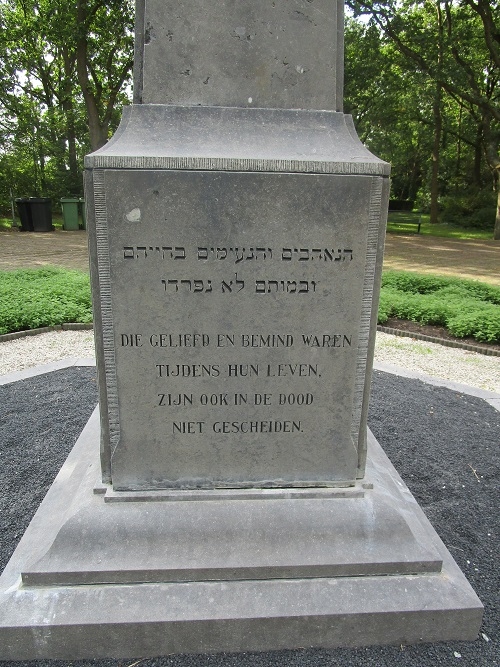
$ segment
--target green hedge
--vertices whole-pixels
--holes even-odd
[[[409,320],[423,324],[445,326],[451,334],[457,337],[471,337],[481,342],[500,343],[500,289],[483,283],[458,278],[419,274],[400,271],[388,271],[383,274],[378,321],[382,325],[389,317]]]
[[[472,337],[481,342],[500,343],[500,288],[470,280],[389,270],[383,274],[378,321],[381,325],[390,317],[409,320],[424,324],[432,324],[446,327],[452,335],[459,337]],[[34,270],[0,271],[0,334],[72,322],[87,323],[92,321],[89,275],[81,272],[48,267]]]
[[[43,269],[6,271],[0,271],[0,334],[7,333],[72,322],[87,323],[92,321],[90,286],[88,274],[81,272],[48,267]]]

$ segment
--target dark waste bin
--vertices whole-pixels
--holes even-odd
[[[21,223],[20,231],[23,232],[30,231],[34,231],[32,218],[31,214],[31,210],[30,201],[28,198],[16,198],[15,200],[19,215]]]
[[[85,199],[80,197],[79,201],[80,205],[80,209],[82,221],[82,229],[86,230],[86,218],[85,203]]]
[[[63,217],[63,226],[64,230],[70,231],[79,230],[78,209],[79,202],[78,198],[61,198],[60,202],[61,202]]]
[[[33,230],[36,232],[48,232],[53,231],[54,228],[52,224],[52,203],[50,198],[30,198],[29,202],[31,209],[31,214],[33,225]]]

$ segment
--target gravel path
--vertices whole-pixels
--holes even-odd
[[[92,331],[64,331],[60,330],[37,335],[18,338],[10,341],[0,342],[0,376],[9,373],[71,357],[94,357],[94,337]]]
[[[389,363],[402,368],[500,393],[500,357],[487,356],[463,350],[378,332],[377,336],[375,361]],[[91,331],[55,331],[0,343],[0,375],[69,357],[90,357],[94,355],[93,335]]]
[[[449,380],[490,391],[500,393],[500,356],[488,356],[465,350],[449,347],[434,343],[377,332],[375,356],[375,362],[382,362],[435,377]]]

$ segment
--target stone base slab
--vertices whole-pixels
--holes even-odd
[[[369,433],[369,458],[363,498],[277,498],[225,501],[129,502],[105,504],[103,496],[93,493],[98,469],[99,422],[97,412],[91,418],[22,539],[0,580],[0,659],[79,659],[103,657],[145,657],[172,653],[267,650],[303,647],[359,646],[388,643],[398,644],[476,638],[481,620],[483,606],[373,436]],[[180,537],[173,546],[166,544],[168,521],[153,537],[151,532],[164,509],[191,530],[179,552]],[[294,503],[289,514],[299,520],[311,512],[312,521],[289,522],[277,537],[278,543],[269,545],[272,534],[263,530],[275,507],[286,524],[285,503]],[[219,512],[233,523],[228,537],[240,554],[236,559],[223,548],[217,553],[215,537],[225,529],[216,521],[207,526],[206,517]],[[125,546],[132,537],[140,546],[138,512],[144,512],[144,541],[151,544],[151,553],[135,559]],[[200,547],[189,563],[181,559],[196,542],[196,508],[200,509],[200,533],[208,537],[209,550]],[[236,516],[245,516],[248,529],[256,531],[249,537],[246,527],[238,545]],[[122,544],[123,568],[120,572],[119,536],[127,523],[127,512],[133,520]],[[353,504],[347,514],[335,512],[336,504]],[[111,509],[120,518],[115,531],[107,513]],[[352,576],[352,563],[362,562],[361,575]],[[367,524],[368,507],[373,507],[374,524]],[[163,541],[165,562],[155,551]],[[374,548],[373,564],[367,561],[370,543]],[[115,578],[106,582],[111,562]],[[402,543],[398,538],[403,523],[406,536]],[[99,517],[103,517],[104,532],[99,532]],[[364,554],[358,548],[366,537]],[[393,559],[384,559],[384,549]],[[398,519],[391,528],[394,512]]]

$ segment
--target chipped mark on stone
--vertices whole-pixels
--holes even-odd
[[[204,85],[208,84],[210,78],[208,75],[205,80],[204,79],[203,84],[206,84]]]
[[[248,102],[250,105],[253,101],[253,98],[251,97],[248,98]]]
[[[128,222],[140,222],[141,218],[141,212],[139,208],[134,208],[125,216]]]
[[[144,42],[146,45],[150,43],[152,39],[155,39],[156,35],[155,37],[154,29],[151,23],[149,21],[146,26],[145,34],[144,38]]]
[[[291,18],[295,20],[307,21],[311,23],[312,23],[312,21],[307,15],[302,12],[298,10],[296,10],[291,14]]]
[[[297,65],[295,68],[298,73],[301,74],[302,74],[308,71],[309,70],[300,65]]]
[[[245,27],[238,27],[234,29],[234,32],[239,39],[241,39],[246,38],[246,34],[247,35]]]
[[[187,69],[180,73],[184,76],[190,76],[192,71],[191,69]]]
[[[173,32],[170,30],[168,30],[166,34],[168,41],[173,41]]]

